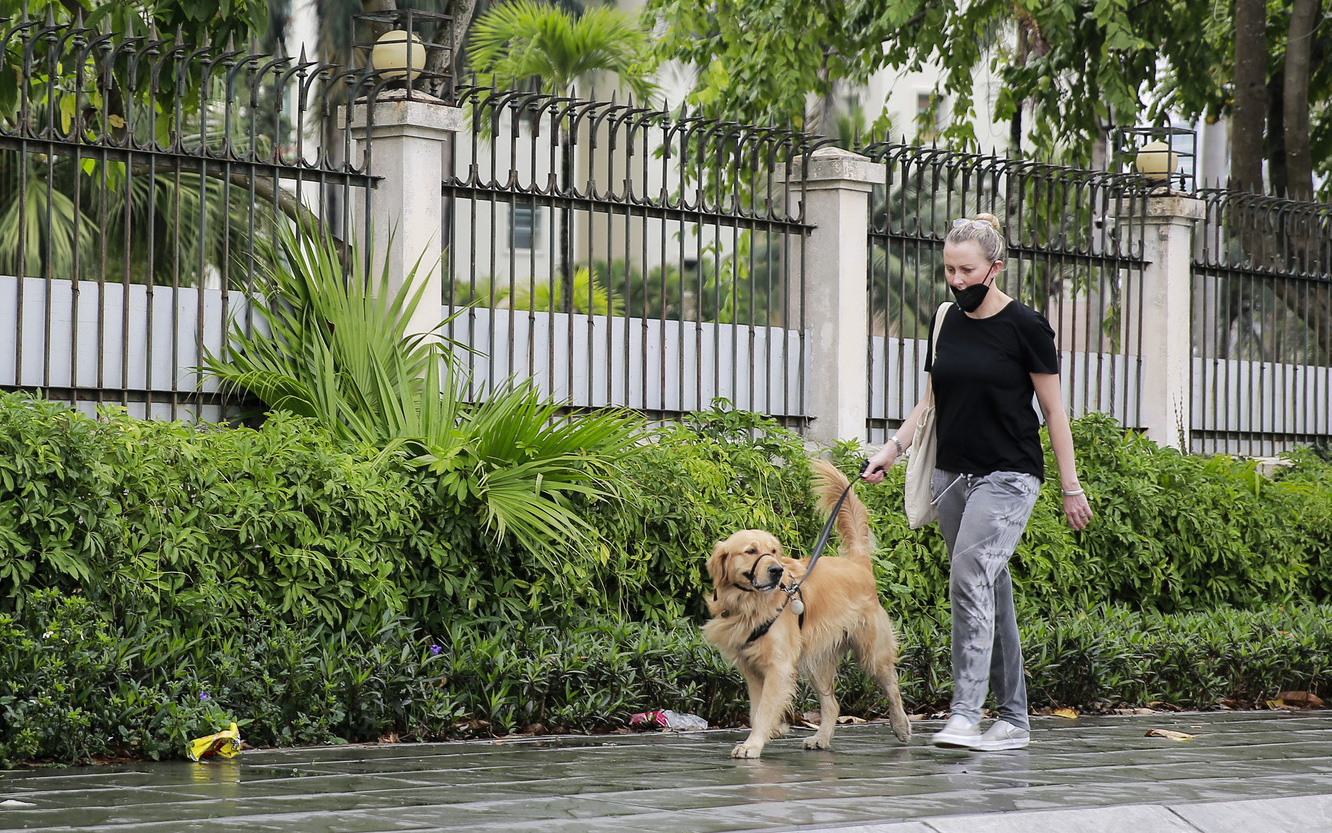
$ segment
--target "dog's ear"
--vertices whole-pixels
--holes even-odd
[[[707,569],[715,584],[720,584],[724,582],[726,569],[726,557],[728,553],[727,541],[723,540],[716,543],[712,554],[707,563]]]

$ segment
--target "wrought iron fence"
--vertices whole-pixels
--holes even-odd
[[[1144,181],[1141,177],[1089,172],[1031,162],[881,142],[859,151],[886,166],[886,178],[871,194],[868,278],[870,329],[870,442],[883,442],[925,392],[924,353],[930,318],[947,295],[943,274],[942,243],[952,219],[990,212],[998,218],[1008,241],[1008,260],[996,282],[1006,293],[1044,313],[1056,330],[1066,406],[1074,416],[1091,410],[1109,413],[1131,428],[1139,426],[1138,394],[1142,371],[1140,319],[1143,268]]]
[[[628,104],[554,97],[530,92],[463,86],[457,92],[472,127],[458,137],[445,183],[446,311],[461,311],[447,334],[473,348],[468,360],[476,393],[514,378],[533,378],[545,392],[579,407],[625,406],[663,419],[708,407],[717,397],[799,427],[805,418],[803,402],[804,346],[801,293],[807,227],[801,210],[802,182],[788,182],[780,173],[789,160],[812,150],[811,139],[786,130],[740,126]]]
[[[1269,457],[1299,444],[1325,440],[1332,431],[1332,205],[1306,203],[1212,189],[1198,191],[1206,212],[1195,235],[1193,270],[1192,451]]]
[[[0,236],[0,328],[13,333],[12,348],[0,351],[0,388],[37,390],[86,408],[105,401],[146,416],[220,418],[228,405],[194,370],[207,351],[224,352],[229,320],[246,321],[278,228],[319,226],[344,241],[369,239],[373,144],[355,144],[337,116],[341,103],[378,95],[389,81],[370,72],[221,45],[189,44],[151,30],[123,35],[50,18],[0,21]],[[532,378],[548,393],[579,407],[626,406],[663,418],[705,408],[717,397],[799,427],[806,423],[805,259],[813,221],[804,211],[805,182],[784,175],[818,140],[789,130],[726,123],[639,106],[464,85],[456,96],[471,122],[448,146],[440,229],[447,274],[443,310],[457,313],[448,335],[467,345],[474,394],[516,378]],[[1002,219],[1011,245],[1000,287],[1046,314],[1058,333],[1068,410],[1109,412],[1129,427],[1141,427],[1143,240],[1147,193],[1142,179],[880,142],[862,151],[887,171],[871,197],[867,292],[870,329],[869,440],[877,441],[902,419],[923,390],[922,355],[929,316],[944,295],[942,237],[952,219],[986,210]],[[1206,216],[1195,236],[1192,450],[1266,455],[1332,432],[1332,207],[1203,190]],[[452,90],[449,61],[441,58],[440,90]]]
[[[278,225],[321,226],[342,240],[354,236],[352,203],[368,194],[367,151],[356,154],[333,116],[339,102],[378,91],[377,82],[365,71],[263,54],[229,44],[191,44],[151,30],[121,34],[49,18],[0,21],[0,177],[0,307],[0,330],[15,333],[11,348],[0,352],[0,388],[36,390],[88,409],[100,403],[119,404],[142,416],[221,418],[227,403],[194,371],[206,351],[224,352],[228,320],[247,320],[247,293],[254,289]]]

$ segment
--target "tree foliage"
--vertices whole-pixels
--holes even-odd
[[[992,69],[1000,82],[990,117],[1013,124],[1015,137],[1029,130],[1026,150],[1088,166],[1109,127],[1163,120],[1167,113],[1211,120],[1232,116],[1245,69],[1235,59],[1235,11],[1245,0],[1203,4],[1188,0],[1029,0],[1017,4],[1008,0],[894,0],[816,5],[793,0],[718,0],[650,0],[649,8],[669,30],[657,44],[661,57],[686,62],[698,71],[690,102],[715,116],[753,123],[769,119],[805,127],[811,103],[835,93],[839,84],[861,84],[882,68],[917,70],[930,63],[940,67],[939,89],[949,103],[951,118],[939,136],[945,142],[974,147],[977,110],[990,104],[975,98],[976,76]],[[1332,26],[1305,11],[1292,20],[1292,7],[1309,0],[1267,0],[1266,11],[1267,61],[1257,82],[1279,97],[1289,52],[1295,51],[1295,87],[1300,88],[1299,67],[1307,67],[1306,107],[1314,114],[1308,130],[1314,171],[1332,171],[1332,63],[1324,58],[1332,49]],[[1265,146],[1270,162],[1280,161],[1277,148],[1286,139],[1282,125],[1269,123]]]
[[[118,34],[145,33],[150,25],[165,34],[180,32],[184,40],[193,43],[225,44],[230,39],[239,45],[251,37],[264,35],[269,26],[269,9],[267,0],[136,0],[132,2],[117,2],[113,0],[0,0],[0,18],[20,19],[25,13],[29,19],[42,20],[49,14],[58,22],[74,20],[80,16],[88,26],[104,26]]]
[[[807,98],[831,95],[837,82],[863,83],[877,70],[889,65],[889,57],[878,45],[891,42],[904,27],[917,28],[932,12],[915,13],[904,4],[896,2],[809,3],[802,0],[776,0],[700,2],[696,0],[650,0],[647,7],[665,27],[657,46],[660,56],[685,62],[697,69],[698,75],[691,101],[708,115],[757,125],[771,119],[782,125],[806,126]]]

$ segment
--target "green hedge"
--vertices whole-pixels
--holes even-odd
[[[453,542],[423,540],[421,490],[394,459],[341,450],[305,421],[278,414],[257,431],[138,421],[114,414],[101,423],[48,402],[26,400],[18,394],[0,400],[0,598],[18,608],[35,588],[82,594],[109,611],[136,611],[189,621],[239,614],[261,604],[291,616],[335,623],[354,613],[376,616],[403,609],[409,596],[427,592],[422,566],[446,560]]]
[[[178,755],[185,739],[238,720],[252,742],[279,744],[372,739],[388,733],[423,739],[506,732],[534,722],[573,732],[622,725],[627,713],[655,706],[694,711],[726,725],[741,720],[746,707],[740,680],[698,636],[707,582],[702,568],[714,541],[739,527],[766,527],[803,555],[818,535],[803,442],[768,420],[721,406],[659,430],[654,440],[618,462],[630,496],[579,507],[603,536],[592,551],[569,551],[555,572],[483,529],[476,506],[442,493],[430,475],[374,450],[342,448],[310,421],[277,413],[256,430],[136,421],[113,413],[96,420],[15,393],[0,403],[0,758],[71,760],[117,753]],[[1250,703],[1285,688],[1318,689],[1329,652],[1325,621],[1332,579],[1324,564],[1332,542],[1332,465],[1314,449],[1292,455],[1293,465],[1269,481],[1244,461],[1182,456],[1093,415],[1073,423],[1081,473],[1098,519],[1083,533],[1068,529],[1054,479],[1047,484],[1013,566],[1026,641],[1033,705],[1139,704],[1160,700],[1202,709],[1227,698]],[[899,467],[882,487],[861,486],[879,543],[876,566],[885,605],[902,626],[905,697],[916,711],[941,710],[948,700],[946,561],[937,531],[906,529]],[[853,672],[841,686],[850,711],[875,714],[878,694]],[[859,466],[850,447],[837,450],[849,472]]]
[[[1122,604],[1165,612],[1183,612],[1300,601],[1322,603],[1332,599],[1332,464],[1310,449],[1291,455],[1293,465],[1273,480],[1260,475],[1254,462],[1221,456],[1197,457],[1160,447],[1099,414],[1074,420],[1073,433],[1080,475],[1096,516],[1087,529],[1075,533],[1065,520],[1053,456],[1046,442],[1049,477],[1011,565],[1021,615],[1049,616],[1084,611],[1101,604]],[[878,576],[888,610],[908,615],[937,610],[947,604],[947,556],[936,526],[911,531],[901,510],[904,467],[895,468],[881,487],[859,489],[869,507],[879,547]],[[856,465],[848,448],[841,448],[848,472]]]
[[[12,394],[0,397],[0,610],[21,607],[27,594],[42,587],[81,593],[112,610],[149,612],[175,620],[200,621],[265,605],[293,622],[313,619],[337,627],[355,615],[373,619],[401,613],[431,629],[460,616],[496,616],[517,621],[555,618],[572,609],[669,619],[703,610],[698,598],[703,558],[715,540],[738,526],[766,525],[794,542],[817,532],[801,442],[789,432],[750,433],[769,426],[753,415],[720,410],[662,430],[657,440],[618,463],[634,489],[632,502],[583,505],[581,509],[605,534],[595,551],[569,551],[555,574],[510,542],[485,535],[476,505],[441,492],[436,478],[390,454],[340,448],[312,421],[277,413],[256,430],[134,420],[112,412],[101,422],[51,403]]]
[[[490,622],[461,622],[433,637],[404,619],[358,620],[341,629],[294,625],[267,611],[182,630],[167,622],[114,622],[85,598],[38,592],[19,616],[0,615],[0,762],[40,759],[68,762],[113,755],[180,757],[189,738],[210,733],[235,720],[251,745],[280,745],[372,741],[391,735],[403,740],[442,740],[526,731],[591,732],[625,727],[630,713],[657,707],[696,713],[723,727],[743,724],[749,708],[743,680],[704,640],[692,622],[644,623],[598,616],[563,625],[522,628]],[[1163,703],[1192,709],[1258,704],[1284,690],[1325,691],[1332,662],[1332,606],[1172,615],[1109,607],[1055,620],[1033,619],[1023,623],[1031,706],[1095,709]],[[947,619],[924,617],[900,622],[902,693],[909,712],[928,713],[946,709],[949,695]],[[844,713],[881,717],[886,705],[873,683],[848,668],[838,683]],[[816,708],[818,699],[804,689],[797,708]]]
[[[10,395],[0,399],[0,609],[19,607],[33,588],[78,591],[113,610],[151,611],[188,622],[264,604],[296,622],[313,618],[335,627],[351,618],[402,614],[432,629],[461,615],[551,621],[574,609],[665,620],[702,614],[703,563],[714,541],[740,527],[773,529],[797,555],[807,551],[819,528],[808,490],[808,468],[800,438],[759,417],[721,408],[659,430],[656,440],[618,462],[631,496],[579,508],[604,537],[592,551],[569,551],[554,573],[509,543],[484,534],[476,507],[439,493],[435,479],[390,455],[340,448],[310,421],[279,414],[255,430],[138,421],[114,415],[100,422],[47,403]],[[1332,593],[1332,466],[1312,451],[1294,455],[1294,465],[1275,480],[1260,476],[1252,463],[1221,457],[1191,457],[1160,448],[1102,416],[1075,420],[1074,435],[1083,481],[1098,517],[1084,532],[1073,532],[1063,519],[1056,479],[1048,480],[1013,564],[1020,605],[1026,615],[1053,615],[1113,602],[1172,612],[1300,601],[1326,602]],[[880,487],[861,486],[879,541],[879,577],[889,610],[904,616],[946,605],[947,563],[937,529],[908,530],[901,507],[902,467]],[[859,465],[842,449],[848,472]]]

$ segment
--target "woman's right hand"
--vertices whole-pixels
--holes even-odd
[[[895,446],[890,442],[868,459],[861,476],[864,481],[876,485],[882,482],[888,469],[895,463],[898,455]]]

